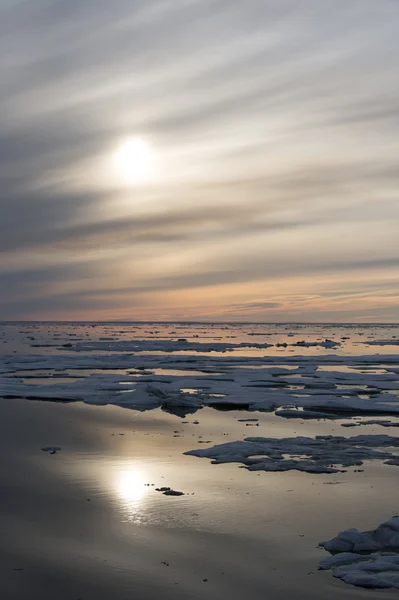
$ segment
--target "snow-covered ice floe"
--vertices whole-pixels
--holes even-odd
[[[313,438],[304,437],[288,438],[275,438],[249,437],[242,441],[237,441],[189,451],[184,454],[212,459],[212,464],[231,463],[240,463],[250,471],[284,471],[295,470],[313,473],[337,473],[350,466],[361,466],[365,460],[383,460],[385,464],[396,465],[399,458],[399,438],[385,435],[361,435],[354,437],[347,438],[335,436],[317,436]]]
[[[394,588],[399,589],[399,516],[395,516],[372,531],[360,532],[356,529],[350,529],[343,531],[330,541],[320,543],[319,545],[333,554],[319,562],[319,569],[332,569],[333,576],[353,585],[368,588]]]
[[[220,342],[210,343],[151,339],[153,340],[68,342],[67,354],[35,355],[3,355],[0,367],[0,393],[1,397],[37,399],[59,401],[81,401],[93,404],[112,404],[145,410],[160,406],[171,410],[175,407],[184,407],[193,412],[204,406],[219,408],[241,408],[251,411],[272,411],[282,418],[315,419],[330,419],[356,416],[399,415],[399,355],[376,355],[354,356],[337,355],[247,356],[235,355],[233,351],[242,348],[266,349],[270,344],[239,344]],[[300,342],[292,345],[309,347],[336,343],[328,339],[323,342]],[[179,350],[190,351],[190,355],[178,354]],[[34,381],[45,377],[45,383]]]
[[[191,342],[186,339],[175,340],[155,339],[136,339],[129,341],[115,341],[111,342],[95,341],[69,342],[62,345],[62,348],[78,352],[104,351],[102,350],[117,352],[150,352],[154,351],[161,352],[169,352],[184,351],[188,350],[192,352],[226,352],[245,348],[266,349],[274,346],[274,344],[267,343],[245,342],[236,343],[228,342]],[[333,340],[326,339],[323,341],[298,341],[292,344],[284,343],[277,343],[275,347],[313,347],[336,348],[342,344]]]

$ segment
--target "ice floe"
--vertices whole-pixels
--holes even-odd
[[[106,342],[98,341],[70,343],[63,344],[62,347],[77,352],[105,351],[120,352],[161,352],[170,353],[189,350],[191,352],[224,352],[231,351],[235,349],[250,348],[264,349],[272,347],[274,344],[249,342],[234,343],[224,342],[191,342],[184,338],[176,340],[144,339],[139,340]]]
[[[372,420],[365,420],[354,422],[346,423],[342,423],[341,426],[344,427],[357,427],[367,425],[371,425],[375,426],[376,425],[384,427],[399,427],[399,421],[371,419]]]
[[[360,532],[354,528],[343,531],[330,541],[323,542],[319,545],[334,554],[322,560],[319,564],[320,569],[332,569],[333,576],[338,578],[349,584],[366,588],[394,588],[399,589],[399,517],[395,516],[375,529],[370,531]]]
[[[399,550],[399,516],[395,516],[388,521],[383,523],[374,530],[364,532],[360,532],[355,528],[342,531],[334,539],[324,542],[319,544],[328,551],[332,553],[349,552],[372,552],[385,550],[394,548]]]
[[[365,460],[377,460],[386,461],[399,459],[399,438],[385,435],[361,435],[354,437],[347,438],[335,436],[317,436],[313,438],[304,437],[288,438],[273,438],[249,437],[242,441],[230,442],[208,448],[186,451],[187,455],[212,459],[212,464],[231,463],[240,463],[250,471],[284,471],[295,470],[313,473],[337,473],[351,466],[361,466]]]
[[[323,419],[330,418],[332,419],[337,418],[337,414],[313,410],[309,410],[303,409],[304,410],[294,409],[280,409],[275,411],[275,415],[289,419],[291,418],[308,419]]]
[[[60,401],[81,401],[93,404],[110,404],[146,410],[160,406],[171,411],[181,412],[182,408],[191,413],[205,405],[221,409],[245,409],[251,411],[273,411],[279,417],[305,419],[332,419],[366,415],[375,416],[399,414],[399,356],[394,354],[353,356],[332,353],[314,356],[305,353],[280,356],[266,354],[267,349],[274,344],[264,343],[189,340],[189,336],[175,340],[163,338],[117,340],[112,329],[102,339],[81,341],[76,337],[66,337],[66,344],[52,354],[19,354],[3,355],[0,365],[0,393],[2,397]],[[304,340],[289,345],[298,349],[318,347],[339,351],[339,343],[329,338],[313,341]],[[258,356],[243,355],[236,351],[257,350]]]
[[[166,356],[136,353],[78,354],[68,355],[4,355],[0,368],[0,394],[4,397],[87,402],[93,404],[115,403],[122,406],[152,408],[159,406],[191,407],[192,411],[206,405],[221,408],[244,408],[248,410],[275,411],[277,415],[286,418],[332,418],[361,415],[399,415],[399,387],[398,372],[399,356],[384,356],[343,357],[334,355],[326,357],[294,356],[283,359],[279,357],[207,356]],[[384,372],[371,373],[363,370],[384,363]],[[34,383],[35,374],[46,379],[46,383]],[[115,370],[126,371],[120,375],[109,372]],[[323,365],[329,365],[329,370],[323,370]],[[339,370],[343,367],[350,370]]]
[[[353,562],[353,563],[338,567],[333,570],[333,575],[346,583],[365,588],[379,589],[394,588],[399,589],[399,554],[387,553],[382,553],[375,556],[370,556],[360,561]]]
[[[362,341],[361,343],[369,345],[382,346],[387,346],[385,345],[391,346],[395,346],[399,345],[399,341],[398,337],[393,339],[385,340],[372,340]]]

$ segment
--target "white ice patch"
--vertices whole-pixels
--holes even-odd
[[[349,438],[330,436],[316,436],[316,438],[301,437],[291,438],[272,438],[250,437],[242,441],[231,442],[207,448],[188,451],[184,454],[212,459],[212,464],[230,463],[234,462],[240,463],[250,471],[284,471],[295,470],[313,473],[334,473],[339,472],[350,466],[361,466],[365,460],[382,460],[386,461],[399,459],[399,449],[397,455],[388,449],[399,448],[399,438],[383,435],[362,435]],[[346,549],[352,549],[342,547],[342,552]]]
[[[292,344],[284,343],[277,343],[276,346],[279,347],[285,347],[289,346],[294,347],[318,347],[316,346],[327,348],[335,348],[341,345],[342,343],[327,339],[326,339],[322,342],[298,341]]]
[[[329,541],[319,544],[330,552],[337,553],[322,560],[319,564],[319,569],[326,569],[333,568],[333,576],[353,585],[366,588],[394,588],[399,589],[399,517],[395,516],[372,531],[360,532],[356,529],[349,529],[342,532],[336,537]],[[396,552],[389,552],[385,550],[396,550]]]
[[[139,340],[138,339],[130,341],[120,341],[110,342],[94,341],[86,342],[86,341],[74,343],[68,342],[61,347],[70,351],[81,352],[102,351],[125,352],[163,352],[170,353],[182,351],[199,352],[223,352],[246,348],[265,349],[273,346],[274,344],[249,342],[234,343],[224,342],[191,342],[186,339],[172,340],[152,339],[148,340],[144,339]]]
[[[176,340],[160,339],[138,339],[126,341],[78,341],[75,343],[69,342],[62,345],[62,348],[78,352],[104,351],[123,352],[151,352],[155,351],[160,352],[175,352],[180,351],[201,352],[225,352],[235,350],[248,348],[257,349],[266,349],[274,346],[274,344],[267,343],[245,342],[191,342],[184,338]],[[327,339],[321,342],[299,341],[292,344],[282,343],[277,343],[275,347],[311,347],[336,348],[340,346],[340,342]]]
[[[126,342],[97,342],[115,349],[115,344],[123,344],[133,352],[94,354],[73,353],[50,355],[3,355],[0,367],[0,395],[4,397],[87,402],[93,404],[117,404],[123,406],[138,406],[149,409],[159,406],[182,406],[195,410],[203,406],[230,408],[243,408],[253,411],[276,411],[276,415],[287,418],[341,418],[359,415],[399,415],[399,356],[296,356],[284,357],[272,356],[254,357],[236,356],[231,353],[224,356],[200,354],[194,356],[142,354],[144,349],[160,347],[164,340],[135,340]],[[164,391],[161,396],[148,390],[147,385],[159,386]],[[80,348],[99,348],[96,342],[89,342]],[[200,347],[197,342],[178,342],[189,347]],[[384,365],[376,374],[366,370]],[[47,381],[35,383],[35,375],[39,380],[42,373]],[[124,375],[111,374],[114,370],[125,371]],[[327,370],[318,370],[319,366],[328,366]],[[79,381],[70,381],[73,376],[79,377]],[[87,375],[86,370],[99,372]],[[69,369],[75,375],[68,375]],[[185,393],[189,389],[195,393]]]

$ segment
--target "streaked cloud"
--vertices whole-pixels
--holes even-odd
[[[399,3],[382,0],[349,0],[343,4],[327,0],[253,0],[246,3],[227,0],[114,0],[38,0],[31,2],[0,0],[0,114],[0,171],[2,216],[0,223],[1,314],[7,319],[28,318],[184,318],[276,320],[399,320],[398,283],[399,231],[399,84],[395,77],[399,55]],[[153,179],[146,184],[123,186],[112,168],[112,154],[125,136],[138,136],[151,142],[156,162]],[[338,292],[329,290],[329,281],[340,282]]]

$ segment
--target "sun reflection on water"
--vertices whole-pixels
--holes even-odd
[[[117,473],[116,489],[119,496],[125,505],[137,507],[146,492],[145,482],[143,474],[141,470],[137,468],[133,468],[129,469],[123,470]]]

